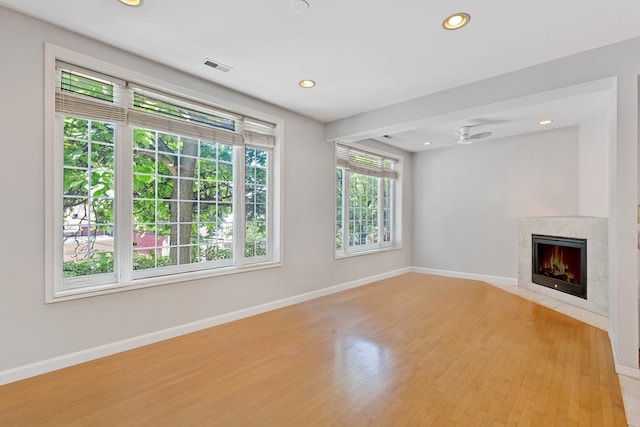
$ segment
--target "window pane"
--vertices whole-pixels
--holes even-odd
[[[209,180],[217,180],[217,163],[214,158],[213,160],[200,159],[198,162],[198,167],[199,175],[200,179]],[[203,144],[203,147],[209,147],[210,144]],[[208,148],[209,151],[212,148]]]
[[[349,246],[356,246],[373,244],[379,242],[378,229],[378,200],[379,182],[380,178],[353,173],[349,175],[349,205],[350,209],[349,220]]]
[[[220,117],[213,114],[195,110],[191,108],[185,107],[155,98],[139,92],[135,92],[133,104],[136,109],[150,113],[182,120],[207,126],[229,130],[235,130],[235,122],[230,119]]]
[[[76,94],[82,95],[101,100],[111,102],[114,100],[114,88],[111,83],[103,82],[96,79],[84,76],[67,71],[61,71],[61,86],[62,90]]]
[[[171,265],[171,259],[168,255],[168,247],[158,248],[159,249],[154,248],[139,250],[134,250],[133,255],[133,270],[142,270],[152,268],[166,267]]]
[[[198,184],[198,188],[200,201],[214,202],[219,199],[218,189],[218,181],[206,180],[201,179]],[[215,177],[215,175],[212,176]]]
[[[133,148],[146,149],[153,151],[151,152],[155,151],[155,133],[152,131],[137,128],[133,130]]]
[[[232,182],[233,172],[233,166],[231,163],[223,162],[221,161],[218,165],[218,180],[230,183]]]
[[[114,229],[114,165],[113,124],[86,120],[72,117],[64,117],[64,129],[63,212],[63,277],[73,277],[109,273],[113,273]]]
[[[134,200],[133,219],[136,230],[154,230],[152,240],[144,236],[135,236],[139,241],[134,259],[135,269],[157,268],[175,265],[182,265],[222,259],[232,259],[233,237],[233,193],[232,189],[233,167],[231,163],[221,162],[219,153],[233,147],[164,133],[137,129],[133,132],[144,144],[145,150],[134,149],[134,173]],[[217,171],[225,169],[224,180],[220,180]]]
[[[336,250],[341,250],[343,247],[343,180],[343,169],[337,167],[336,172],[336,231]]]
[[[89,129],[89,121],[70,117],[65,117],[64,122],[64,165],[67,166],[81,168],[88,168],[88,151]]]
[[[92,139],[95,142],[102,142],[110,144],[114,144],[114,128],[113,124],[94,121],[91,121],[92,125],[91,129]]]
[[[393,225],[392,211],[393,189],[393,181],[390,179],[384,178],[383,188],[384,194],[383,198],[384,202],[383,212],[384,218],[383,223],[384,227],[383,240],[385,242],[392,242]]]
[[[244,256],[248,258],[261,256],[267,256],[267,206],[268,194],[266,182],[268,162],[268,152],[257,148],[245,148],[245,231]]]
[[[223,161],[230,162],[228,163],[232,162],[233,156],[233,147],[229,145],[219,145],[217,146],[218,154],[218,160]]]

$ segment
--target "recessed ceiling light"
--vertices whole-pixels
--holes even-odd
[[[423,145],[428,146],[432,144],[432,143],[433,142],[427,141],[423,143]]]
[[[446,18],[443,22],[443,28],[450,30],[456,30],[461,28],[465,26],[470,20],[470,15],[465,13],[456,13]]]
[[[143,5],[142,4],[143,0],[118,0],[123,4],[124,4],[128,6],[132,6],[134,7]]]
[[[299,83],[300,86],[304,88],[311,88],[315,86],[316,85],[315,81],[307,79],[303,80],[302,79]]]
[[[547,125],[553,123],[553,120],[547,119],[548,120],[543,120],[539,122],[539,125]]]
[[[292,0],[291,4],[291,8],[296,11],[305,11],[309,9],[310,5],[309,1],[305,0]]]

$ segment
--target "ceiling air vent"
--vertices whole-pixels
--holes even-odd
[[[228,66],[218,62],[209,59],[205,59],[204,64],[215,69],[220,70],[218,71],[228,72],[232,70],[232,68]]]

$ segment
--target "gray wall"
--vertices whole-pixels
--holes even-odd
[[[0,187],[3,200],[0,221],[3,226],[0,252],[0,372],[32,363],[204,319],[221,314],[407,267],[410,263],[411,234],[405,233],[404,249],[334,261],[334,162],[333,145],[325,142],[324,125],[294,113],[204,81],[5,9],[0,8],[0,51],[3,55],[3,64],[0,70],[0,127],[2,131],[2,166],[0,170]],[[283,266],[265,270],[217,277],[51,304],[44,304],[44,181],[43,54],[45,41],[220,99],[280,117],[285,120],[283,171],[283,233],[284,237]],[[405,197],[405,229],[411,229],[411,198]],[[410,155],[403,154],[407,177],[411,174]],[[411,194],[411,179],[405,179],[405,194]]]
[[[610,113],[581,123],[579,127],[579,139],[580,143],[579,154],[579,215],[609,218],[609,188],[608,184],[609,170],[609,150],[612,145],[610,133],[614,127],[610,123]]]
[[[578,126],[491,141],[478,141],[471,145],[423,152],[414,155],[414,185],[415,233],[419,238],[414,239],[413,266],[460,272],[512,278],[517,276],[517,217],[578,215]]]

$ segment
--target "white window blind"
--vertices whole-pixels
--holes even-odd
[[[56,69],[56,112],[78,116],[88,119],[118,123],[124,123],[126,119],[126,110],[121,100],[126,95],[124,89],[124,82],[112,77],[80,68],[69,64],[58,62]]]
[[[128,111],[128,122],[132,125],[209,141],[213,141],[233,145],[242,145],[244,140],[237,130],[242,119],[241,116],[217,111],[195,103],[147,89],[137,85],[129,84],[133,94],[132,108]]]
[[[394,179],[398,179],[398,174],[395,169],[396,165],[396,160],[394,159],[340,144],[336,144],[337,166],[358,174],[377,177]]]
[[[245,145],[266,148],[274,148],[276,139],[274,124],[222,110],[217,110],[197,102],[144,87],[135,83],[125,81],[57,60],[56,65],[56,81],[60,82],[56,89],[56,112],[88,119],[127,124],[209,141],[213,141],[231,145]]]
[[[245,144],[258,147],[267,148],[271,148],[275,146],[275,127],[273,124],[251,118],[245,117],[244,120],[243,136]]]

